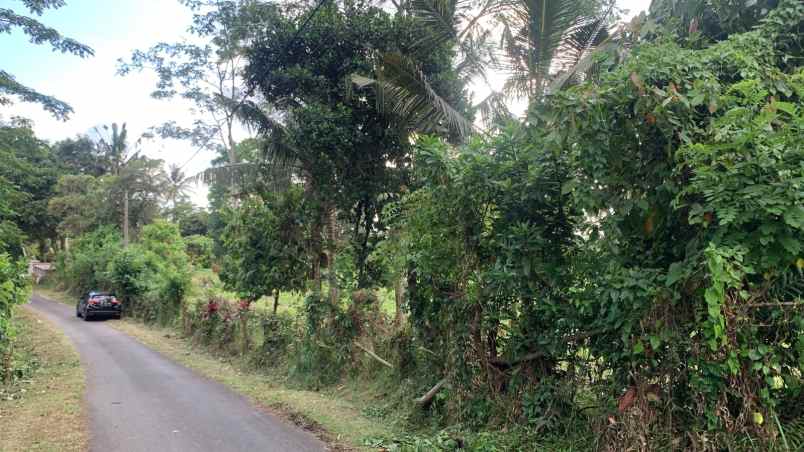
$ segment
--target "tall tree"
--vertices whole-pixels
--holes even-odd
[[[6,221],[15,223],[19,230],[26,235],[28,239],[39,243],[41,252],[45,252],[47,241],[56,237],[56,219],[48,213],[47,205],[57,179],[59,169],[48,145],[36,137],[28,122],[17,121],[7,125],[0,125],[0,178],[8,182],[9,193],[6,198],[9,209]]]
[[[254,0],[223,1],[219,0],[178,0],[193,12],[193,20],[188,32],[202,44],[195,44],[185,41],[178,43],[161,42],[144,51],[136,50],[128,61],[121,59],[118,72],[122,75],[147,69],[153,70],[159,78],[153,97],[159,99],[181,98],[190,101],[195,107],[199,117],[191,124],[180,124],[173,121],[159,125],[154,128],[161,136],[188,140],[199,150],[214,150],[221,147],[226,153],[229,163],[237,163],[236,146],[238,142],[236,136],[239,128],[238,111],[250,94],[243,86],[241,71],[245,62],[242,53],[242,47],[250,42],[251,37],[256,30],[254,19],[258,18],[262,7],[261,3]]]
[[[8,8],[0,8],[0,32],[9,34],[16,30],[20,30],[30,38],[30,42],[37,44],[47,43],[56,51],[73,54],[83,58],[94,55],[93,49],[70,38],[62,36],[58,31],[43,24],[32,17],[19,14]],[[59,119],[66,119],[73,110],[69,105],[53,97],[42,94],[35,90],[18,82],[12,74],[0,69],[0,106],[11,104],[13,97],[26,102],[39,103],[46,110]],[[65,5],[64,0],[24,0],[23,5],[30,13],[41,16],[46,9],[56,9]]]
[[[265,30],[257,36],[247,52],[249,62],[244,74],[252,87],[279,112],[279,122],[262,116],[256,122],[266,138],[266,150],[273,153],[283,152],[283,159],[295,164],[312,200],[319,206],[319,215],[322,231],[326,225],[330,283],[334,286],[333,267],[339,232],[347,232],[354,249],[357,286],[370,286],[372,278],[367,258],[382,226],[377,220],[379,211],[387,198],[380,195],[399,191],[409,157],[409,129],[400,126],[399,115],[382,109],[364,96],[357,96],[348,88],[355,74],[364,74],[376,80],[379,63],[375,55],[408,50],[411,36],[423,30],[417,23],[402,17],[394,17],[367,2],[339,2],[324,2],[308,6],[302,14],[284,11],[278,3],[266,3]],[[420,70],[459,108],[466,105],[463,93],[451,67],[451,49],[441,46],[420,54]],[[344,229],[334,221],[336,210],[341,219],[348,221]],[[314,238],[311,254],[314,258],[321,254]],[[255,110],[250,103],[243,107],[247,114]],[[313,48],[317,58],[309,58]]]
[[[180,203],[186,203],[188,198],[188,194],[192,180],[188,178],[182,171],[180,166],[172,164],[168,167],[166,182],[166,188],[163,196],[168,204],[174,222],[178,221],[176,214],[176,210]]]
[[[130,163],[138,157],[138,153],[130,154],[130,150],[128,146],[126,125],[124,122],[120,128],[117,123],[113,123],[111,127],[104,125],[102,129],[94,128],[98,139],[98,144],[103,150],[109,166],[109,170],[111,174],[119,178]],[[123,243],[125,247],[129,242],[129,189],[124,185],[122,192],[123,208],[122,228],[123,232]],[[131,176],[127,171],[126,175]]]
[[[250,302],[265,296],[274,295],[274,314],[277,310],[280,291],[301,291],[305,287],[308,264],[305,251],[305,242],[308,218],[302,189],[297,186],[282,193],[267,194],[263,197],[251,197],[231,213],[232,217],[223,233],[226,252],[222,274],[222,278],[228,286]]]
[[[63,175],[58,180],[54,195],[49,201],[48,207],[50,214],[59,219],[58,230],[62,237],[76,237],[95,228],[102,223],[103,214],[102,210],[108,209],[103,191],[103,185],[100,179],[90,175]]]
[[[121,214],[120,222],[123,233],[123,242],[126,246],[130,240],[130,229],[133,224],[137,230],[148,223],[158,214],[160,198],[165,190],[167,177],[162,166],[164,162],[160,160],[147,158],[141,154],[139,148],[142,138],[138,139],[133,147],[129,145],[126,125],[114,123],[110,126],[102,126],[94,130],[97,146],[102,150],[109,176],[104,178],[105,192]]]
[[[109,163],[105,154],[104,150],[99,147],[97,142],[88,136],[84,135],[70,138],[57,142],[53,145],[53,150],[54,156],[65,171],[71,174],[78,174],[89,175],[97,177],[106,174],[109,170]]]

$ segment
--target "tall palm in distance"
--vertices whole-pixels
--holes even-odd
[[[129,144],[127,128],[125,122],[121,125],[112,122],[111,126],[104,125],[94,128],[96,146],[100,152],[107,174],[114,176],[112,195],[121,202],[122,218],[121,225],[124,247],[129,243],[133,216],[135,228],[146,217],[154,216],[154,211],[159,202],[159,195],[168,184],[168,177],[164,171],[162,161],[148,158],[139,151],[144,136],[136,140],[133,146]]]
[[[109,172],[115,176],[121,177],[131,162],[138,158],[139,152],[130,153],[130,149],[128,145],[128,134],[125,122],[120,126],[116,123],[112,123],[110,127],[106,125],[101,126],[101,128],[95,127],[95,132],[98,146],[102,151],[109,166]],[[129,190],[124,183],[123,198],[123,218],[122,222],[123,238],[123,243],[126,247],[129,242]]]
[[[188,194],[191,190],[192,179],[186,176],[179,165],[171,164],[168,168],[166,180],[166,189],[164,193],[164,197],[170,209],[173,217],[173,221],[176,221],[177,207],[180,202],[185,202],[188,198]]]

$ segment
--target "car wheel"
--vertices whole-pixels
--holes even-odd
[[[122,316],[121,314],[115,314],[113,318],[117,320],[120,320]]]
[[[77,306],[76,309],[76,317],[81,318],[82,316],[80,311]]]
[[[83,318],[85,321],[89,321],[91,317],[86,311],[83,314]]]

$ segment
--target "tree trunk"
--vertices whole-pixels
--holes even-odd
[[[239,314],[240,318],[240,325],[242,336],[242,342],[241,355],[244,356],[246,355],[249,347],[248,319],[249,312],[249,308],[251,301],[249,301],[245,308],[240,310]]]
[[[2,382],[10,382],[12,374],[12,349],[13,345],[10,341],[3,355],[2,370]]]
[[[312,237],[311,238],[310,249],[312,269],[313,289],[315,293],[318,297],[321,297],[322,288],[321,273],[321,256],[322,252],[321,227],[321,219],[319,214],[314,222],[311,233]]]
[[[421,406],[425,406],[429,404],[435,396],[442,388],[446,386],[447,382],[446,377],[435,384],[430,390],[421,397],[414,399],[416,403]]]
[[[495,378],[490,363],[486,343],[483,339],[482,322],[482,314],[483,310],[480,303],[476,303],[473,309],[473,314],[470,323],[470,333],[473,346],[475,350],[476,356],[486,374],[487,383],[492,392],[496,392]]]
[[[335,268],[335,262],[337,250],[337,242],[338,238],[337,227],[337,214],[336,209],[328,206],[326,213],[326,226],[327,240],[328,276],[329,292],[330,304],[337,305],[339,298],[339,290],[337,278],[337,274]]]
[[[402,305],[404,304],[405,292],[405,275],[401,274],[395,279],[394,284],[395,308],[395,314],[394,323],[397,327],[401,325],[404,320],[404,315],[402,309]]]
[[[275,290],[274,293],[273,313],[273,316],[276,316],[279,303],[280,290]]]
[[[232,122],[227,120],[227,133],[228,143],[227,150],[230,164],[234,164],[237,163],[237,156],[235,151],[236,145],[233,137],[232,130]]]
[[[128,189],[124,189],[124,201],[123,224],[123,246],[127,247],[129,243],[129,196]]]

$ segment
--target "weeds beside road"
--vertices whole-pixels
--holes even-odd
[[[282,377],[275,377],[250,369],[236,357],[220,358],[197,346],[171,328],[164,328],[130,319],[119,321],[108,321],[107,325],[133,337],[143,344],[210,379],[214,380],[247,397],[255,404],[292,421],[301,427],[313,432],[336,450],[349,450],[362,448],[366,438],[393,437],[395,432],[385,425],[363,415],[360,408],[345,398],[338,398],[337,395],[289,388],[283,385]],[[69,305],[74,304],[71,296],[52,288],[37,286],[34,291],[40,296]]]
[[[61,452],[87,450],[88,434],[85,411],[82,399],[85,386],[84,374],[77,351],[62,332],[49,322],[40,318],[25,307],[17,307],[14,317],[14,325],[18,333],[15,345],[13,378],[11,383],[0,387],[0,451],[24,451],[35,450]]]

